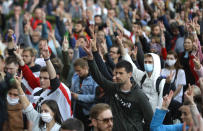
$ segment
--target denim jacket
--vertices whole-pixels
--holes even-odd
[[[91,75],[88,76],[83,80],[81,86],[80,83],[80,79],[78,75],[76,74],[74,74],[72,78],[72,82],[71,91],[78,94],[78,102],[83,103],[84,106],[88,108],[83,108],[83,112],[86,116],[87,115],[89,114],[89,110],[93,104],[95,100],[95,96],[96,88],[98,85],[93,79]],[[75,110],[75,106],[76,102],[77,101],[73,100],[73,113]]]

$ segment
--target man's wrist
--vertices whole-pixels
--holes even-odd
[[[20,60],[19,63],[20,66],[24,66],[25,64],[23,60]]]

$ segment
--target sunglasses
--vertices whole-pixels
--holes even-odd
[[[109,118],[105,118],[101,120],[99,119],[95,119],[101,121],[105,123],[108,123],[109,121],[113,122],[113,117]]]

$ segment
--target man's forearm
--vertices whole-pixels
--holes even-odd
[[[108,88],[112,88],[118,85],[119,87],[119,84],[116,84],[104,78],[100,72],[94,60],[88,60],[88,64],[90,69],[90,72],[92,72],[92,76],[95,81],[103,88],[107,89]]]
[[[50,79],[52,79],[56,78],[56,72],[54,68],[53,64],[52,64],[50,59],[46,60],[46,63],[47,69]]]

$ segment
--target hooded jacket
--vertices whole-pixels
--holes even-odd
[[[95,61],[96,60],[88,60],[88,62],[89,68],[93,78],[104,90],[109,99],[108,104],[111,106],[114,120],[113,118],[114,123],[113,130],[114,131],[140,131],[147,130],[151,121],[153,113],[151,106],[146,96],[143,91],[139,88],[138,84],[132,84],[131,90],[128,92],[124,92],[120,89],[121,85],[120,83],[116,83],[108,80],[101,74]],[[143,130],[143,119],[145,123]]]
[[[146,78],[142,85],[142,89],[143,91],[147,96],[152,107],[154,113],[157,106],[160,107],[162,106],[162,100],[163,90],[165,82],[165,79],[162,79],[159,85],[159,96],[156,88],[156,81],[160,75],[161,71],[161,67],[160,58],[159,56],[153,53],[147,53],[150,54],[152,56],[154,64],[152,73],[151,77],[149,77],[147,72],[145,71],[139,70],[133,62],[131,58],[128,54],[126,51],[122,58],[127,61],[131,63],[133,67],[133,73],[132,75],[135,81],[136,82],[137,82],[140,87],[141,85],[141,81],[144,75],[146,74]]]

